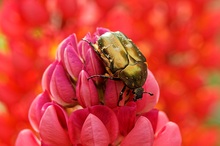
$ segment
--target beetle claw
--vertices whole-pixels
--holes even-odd
[[[119,107],[119,104],[122,99],[123,94],[126,88],[126,86],[125,84],[121,91],[119,97],[117,104]]]
[[[155,95],[154,94],[150,92],[144,92],[142,93],[146,93],[150,95],[151,96]]]

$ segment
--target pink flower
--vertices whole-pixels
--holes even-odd
[[[178,127],[175,123],[169,122],[165,114],[156,110],[152,110],[156,104],[159,98],[159,87],[151,71],[149,69],[147,79],[143,87],[145,91],[151,92],[155,95],[151,96],[144,92],[143,98],[135,102],[133,100],[133,93],[128,89],[124,92],[122,101],[118,102],[120,93],[124,85],[123,81],[116,81],[108,79],[97,78],[87,79],[93,75],[102,75],[106,73],[104,66],[101,60],[90,45],[85,41],[77,42],[75,34],[67,38],[59,45],[56,59],[45,71],[42,80],[43,93],[38,95],[32,103],[29,112],[29,120],[34,130],[40,135],[38,139],[28,130],[23,130],[19,135],[16,142],[16,146],[23,144],[25,139],[36,145],[48,145],[57,146],[62,145],[66,146],[73,145],[86,145],[90,146],[97,145],[111,145],[115,146],[120,145],[124,146],[131,145],[147,146],[160,144],[177,146],[181,144],[181,137]],[[84,39],[95,43],[98,37],[109,30],[100,28],[92,35],[88,33]]]
[[[154,139],[153,146],[161,146],[159,145],[168,146],[173,145],[177,146],[181,146],[181,134],[178,125],[174,123],[169,121],[165,113],[161,111],[155,110],[157,109],[153,109],[147,113],[143,113],[145,114],[141,115],[149,119],[152,125],[154,132]]]

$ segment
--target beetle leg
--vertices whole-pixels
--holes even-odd
[[[105,78],[113,80],[121,80],[118,78],[106,75],[93,75],[91,76],[88,78],[87,77],[88,80],[92,78],[97,77]]]
[[[119,107],[119,103],[122,99],[123,94],[126,88],[126,86],[125,84],[121,91],[119,97],[119,99],[117,104]]]

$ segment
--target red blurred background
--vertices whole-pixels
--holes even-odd
[[[76,33],[79,40],[88,32],[94,32],[97,27],[106,27],[113,31],[119,30],[124,33],[133,40],[147,58],[149,68],[154,74],[160,86],[161,95],[157,108],[166,112],[171,121],[176,122],[180,127],[183,138],[183,146],[216,146],[220,144],[220,77],[220,1],[214,0],[115,0],[108,1],[97,0],[0,0],[0,112],[0,146],[12,146],[20,129],[30,128],[27,115],[30,104],[37,94],[41,92],[41,78],[44,70],[54,59],[57,45],[66,37],[72,33]]]

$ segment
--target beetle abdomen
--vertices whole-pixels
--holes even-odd
[[[143,86],[146,80],[147,76],[147,67],[146,63],[142,62],[138,62],[134,65],[129,65],[125,68],[122,70],[121,71],[119,75],[121,80],[127,85],[125,86],[127,86],[132,89],[138,88]]]

